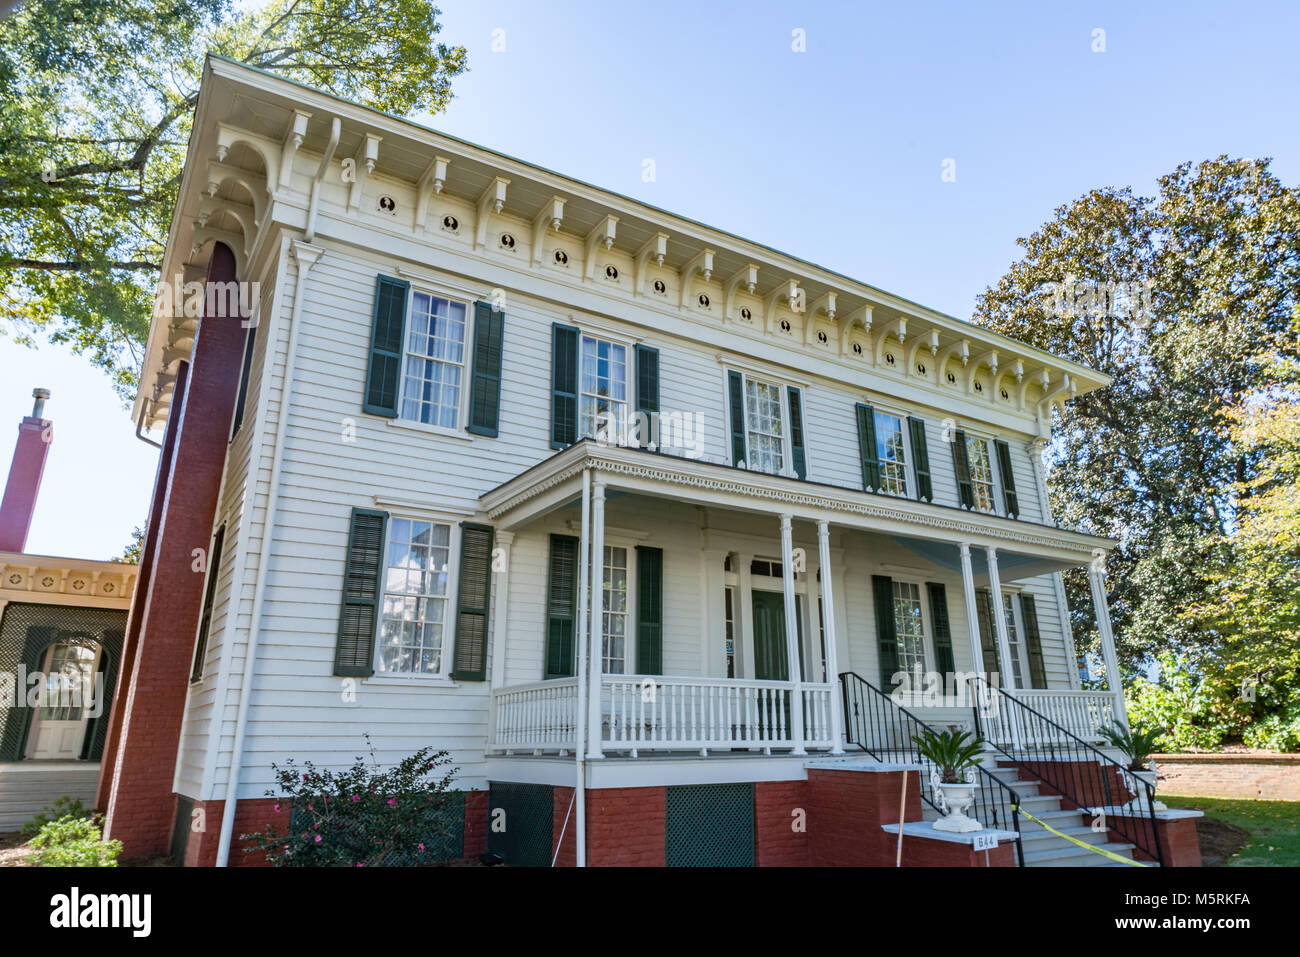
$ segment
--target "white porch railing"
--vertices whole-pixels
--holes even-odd
[[[562,678],[497,689],[493,693],[494,720],[492,745],[495,750],[520,750],[547,751],[570,750],[574,747],[578,690],[577,678]]]
[[[665,676],[603,675],[601,687],[601,749],[634,755],[643,750],[678,751],[742,748],[793,749],[790,704],[795,688],[788,682]],[[496,714],[492,746],[496,750],[556,751],[573,749],[577,693],[576,679],[569,678],[502,688],[493,693]],[[830,749],[833,745],[831,728],[832,688],[829,684],[801,684],[796,695],[803,702],[804,748]]]
[[[1091,742],[1103,739],[1099,732],[1101,728],[1115,725],[1115,694],[1107,691],[1041,690],[1017,689],[1012,694],[1018,700],[1078,737]]]

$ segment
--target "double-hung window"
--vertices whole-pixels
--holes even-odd
[[[880,473],[880,491],[902,496],[907,496],[906,449],[903,418],[885,412],[875,411],[874,416],[876,442]]]
[[[452,546],[452,526],[439,522],[393,517],[390,522],[384,570],[380,631],[375,667],[377,673],[404,675],[443,675],[448,654],[450,584],[449,563]]]
[[[984,438],[968,436],[965,441],[975,510],[987,512],[997,512],[994,481],[988,443]]]
[[[628,595],[628,548],[605,545],[603,563],[603,614],[604,618],[602,659],[603,671],[607,674],[625,674],[626,668],[629,608]]]
[[[1012,594],[1004,593],[1004,608],[1007,627],[1010,662],[1016,688],[1026,688],[1022,673],[1020,640],[1016,622],[1013,598]]]
[[[925,670],[924,628],[920,587],[915,583],[894,580],[892,584],[893,590],[893,607],[897,642],[898,670],[910,672],[917,666]]]
[[[745,421],[748,464],[752,468],[773,474],[781,474],[785,466],[784,426],[781,391],[780,386],[746,377],[745,383]]]
[[[593,438],[621,435],[628,417],[628,349],[626,345],[583,333],[580,347],[579,424],[580,436]]]
[[[412,291],[404,347],[402,386],[398,413],[402,419],[449,429],[459,428],[466,369],[467,304],[419,291]]]

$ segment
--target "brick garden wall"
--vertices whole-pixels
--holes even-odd
[[[1256,753],[1155,754],[1154,760],[1160,773],[1157,786],[1158,794],[1262,800],[1300,801],[1300,755]]]

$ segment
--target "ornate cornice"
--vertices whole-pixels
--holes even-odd
[[[1068,531],[1052,534],[1049,528],[998,517],[970,522],[959,510],[902,500],[892,505],[893,498],[845,489],[838,495],[828,493],[828,486],[812,486],[796,480],[682,460],[682,469],[652,462],[630,460],[649,453],[632,450],[587,446],[584,454],[564,452],[555,458],[573,454],[572,461],[555,461],[555,469],[484,509],[493,521],[531,500],[578,477],[587,469],[613,476],[624,476],[661,484],[743,496],[773,507],[758,509],[776,514],[804,509],[879,519],[950,533],[953,538],[987,541],[991,539],[1040,548],[1078,552],[1081,558],[1114,546],[1110,540]],[[725,474],[706,474],[708,469],[720,469]],[[526,478],[526,473],[497,491]],[[747,481],[742,476],[753,475],[755,480]]]

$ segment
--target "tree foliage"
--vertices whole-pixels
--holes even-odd
[[[147,333],[154,289],[175,202],[205,55],[209,52],[242,61],[378,109],[400,114],[441,111],[451,97],[451,80],[465,70],[466,50],[437,42],[440,11],[427,0],[274,0],[254,10],[236,6],[231,0],[99,0],[95,3],[28,3],[0,23],[0,285],[6,305],[2,330],[31,345],[42,335],[82,353],[107,372],[121,396],[132,396]]]
[[[1113,386],[1072,399],[1056,423],[1049,481],[1053,509],[1059,519],[1120,540],[1109,571],[1109,597],[1123,664],[1131,670],[1162,651],[1195,654],[1220,642],[1220,633],[1182,612],[1211,594],[1213,570],[1230,561],[1230,539],[1241,503],[1252,496],[1261,452],[1234,440],[1221,417],[1271,386],[1266,355],[1297,355],[1291,316],[1300,297],[1300,192],[1277,181],[1266,161],[1221,157],[1194,165],[1187,162],[1159,180],[1156,196],[1143,197],[1126,188],[1097,189],[1056,210],[1052,219],[1019,243],[1025,255],[977,301],[975,321],[1113,375]],[[1044,295],[1050,283],[1073,283],[1076,287],[1137,282],[1149,291],[1149,309],[1138,321],[1101,295],[1077,308],[1077,301]],[[1086,579],[1082,571],[1066,575],[1079,647],[1096,643]]]

